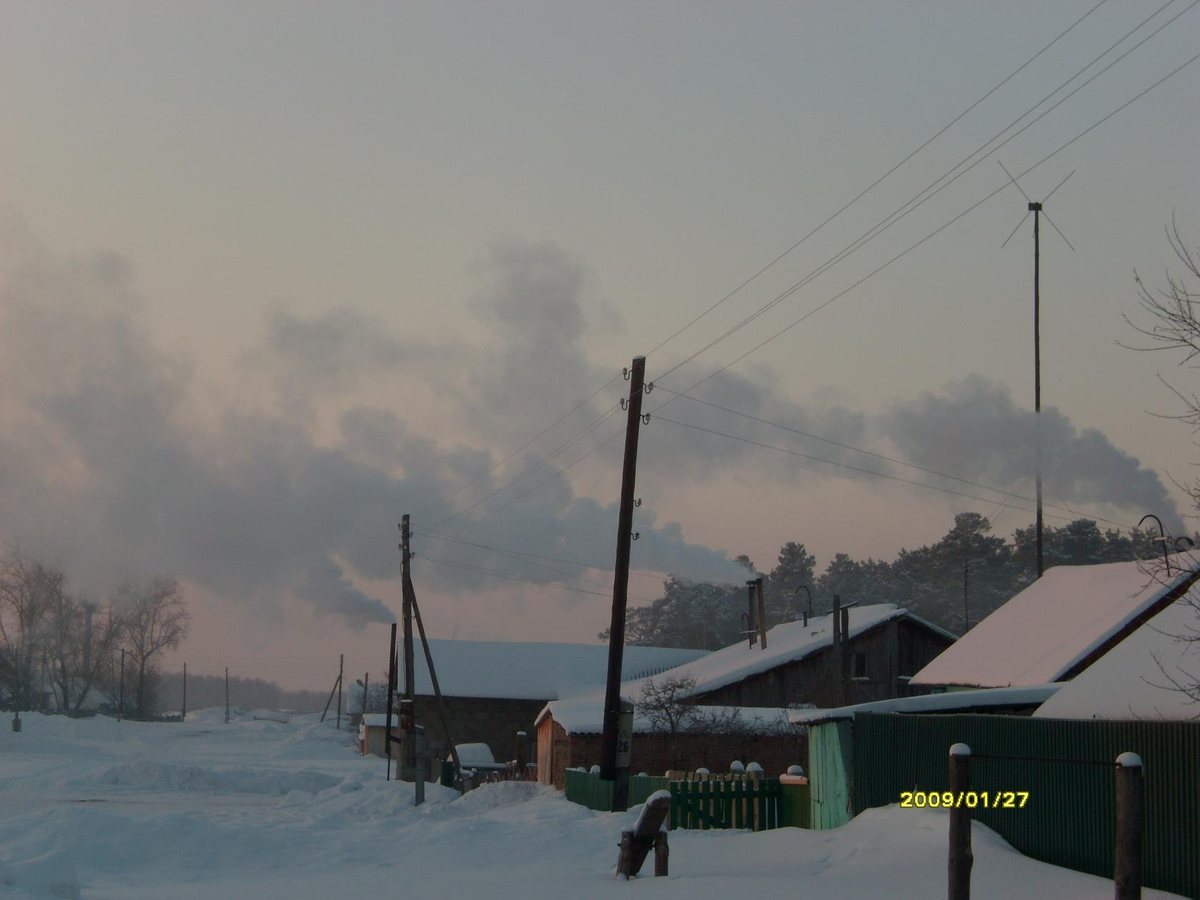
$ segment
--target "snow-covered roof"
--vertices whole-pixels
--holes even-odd
[[[1061,682],[1027,687],[966,690],[869,702],[832,709],[789,710],[789,721],[795,725],[811,725],[826,721],[854,718],[857,712],[888,713],[946,713],[1034,706],[1044,703],[1065,686]]]
[[[603,695],[552,701],[536,717],[539,725],[548,715],[569,734],[600,734],[603,729]],[[787,723],[788,709],[748,707],[717,707],[697,706],[702,713],[724,714],[730,717],[736,713],[752,732],[757,725],[765,732]],[[653,733],[655,729],[649,719],[639,714],[635,708],[634,733]]]
[[[1167,602],[1173,591],[1182,590],[1200,574],[1196,558],[1181,553],[1172,559],[1171,575],[1158,574],[1154,563],[1128,562],[1050,568],[1038,580],[1005,603],[917,673],[910,683],[914,685],[952,685],[974,687],[1000,687],[1042,684],[1067,679],[1087,657],[1138,624],[1140,620]]]
[[[744,679],[805,658],[815,652],[833,645],[833,615],[810,618],[807,625],[800,621],[784,623],[767,630],[767,650],[740,642],[674,668],[670,671],[671,676],[694,677],[697,682],[692,694],[703,694],[738,682]],[[923,620],[892,604],[849,607],[849,634],[850,640],[895,619],[910,618],[954,641],[953,634]],[[622,692],[640,699],[646,678],[622,685]]]
[[[1035,712],[1036,717],[1082,719],[1161,719],[1188,720],[1200,717],[1200,702],[1172,686],[1172,680],[1181,686],[1194,685],[1200,677],[1200,620],[1200,590],[1193,588],[1186,597],[1173,603],[1138,629],[1080,674]]]
[[[606,644],[476,641],[434,639],[429,641],[441,691],[445,696],[546,700],[563,698],[593,691],[604,684],[607,676],[608,649]],[[628,646],[624,650],[622,678],[635,679],[654,674],[701,657],[707,651],[656,647]],[[415,662],[415,694],[431,695],[433,690],[424,656],[418,644]]]

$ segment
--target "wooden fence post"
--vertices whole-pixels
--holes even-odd
[[[1116,784],[1116,830],[1114,880],[1116,900],[1140,900],[1142,883],[1141,869],[1144,798],[1143,764],[1137,753],[1125,752],[1117,757]]]
[[[949,753],[949,788],[956,801],[950,807],[948,874],[948,900],[969,900],[971,870],[973,863],[971,844],[971,816],[969,807],[964,803],[957,802],[957,798],[966,794],[970,786],[970,775],[969,771],[971,750],[966,744],[958,743],[951,746]]]

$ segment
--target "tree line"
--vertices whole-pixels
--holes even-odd
[[[329,696],[329,691],[288,690],[267,679],[230,676],[228,684],[230,705],[247,709],[266,709],[297,713],[321,712]],[[221,675],[198,675],[189,672],[186,681],[186,708],[192,710],[224,706],[226,697],[226,679]],[[163,672],[157,677],[156,692],[160,707],[165,710],[182,710],[184,706],[184,678],[182,672]],[[361,691],[354,695],[353,707],[349,705],[350,696],[356,689],[352,688],[343,697],[343,711],[361,712]]]
[[[775,567],[763,572],[745,555],[736,558],[745,567],[747,580],[762,576],[768,625],[797,620],[808,610],[817,616],[829,613],[835,594],[844,603],[893,603],[959,635],[1034,581],[1036,570],[1035,526],[1017,529],[1010,540],[992,534],[988,518],[973,511],[955,515],[954,526],[936,543],[911,550],[901,549],[895,560],[857,559],[847,553],[837,553],[818,574],[816,559],[801,542],[788,541],[781,547]],[[662,595],[649,605],[627,611],[626,639],[629,644],[716,650],[744,639],[747,598],[745,586],[694,582],[671,576],[664,583]],[[1079,565],[1153,558],[1163,552],[1157,534],[1137,529],[1127,533],[1114,529],[1101,530],[1094,520],[1080,518],[1061,527],[1043,529],[1045,566]],[[598,636],[607,641],[607,630]]]
[[[156,576],[142,582],[123,584],[104,600],[96,600],[74,593],[63,570],[26,556],[19,548],[11,547],[0,557],[0,702],[6,709],[78,711],[98,692],[104,696],[106,705],[115,706],[125,677],[125,715],[145,716],[153,713],[159,662],[164,650],[177,648],[189,632],[190,619],[180,582],[169,576]],[[122,648],[125,652],[125,670],[117,664]]]

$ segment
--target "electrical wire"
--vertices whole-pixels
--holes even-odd
[[[413,533],[434,541],[450,542],[518,557],[555,562],[601,571],[615,571],[614,567],[581,562],[564,558],[498,547],[465,540],[428,529],[428,531]],[[630,574],[660,580],[665,572],[656,572],[652,570],[644,569],[640,571],[630,568]]]
[[[730,337],[791,296],[920,207],[1033,126],[1197,5],[1200,0],[1196,0],[1047,109],[992,149],[986,149],[1009,130],[1085,72],[1174,2],[1166,2],[1056,88],[1016,118],[995,135],[892,212],[798,281],[745,318],[658,376],[661,380]]]
[[[572,592],[604,597],[608,597],[612,594],[580,588],[574,588],[555,581],[539,581],[466,563],[462,563],[433,556],[423,554],[415,558],[446,566],[512,581],[527,583],[544,587],[549,587]],[[631,599],[648,604],[654,602],[645,598],[636,597]]]
[[[785,250],[760,268],[728,293],[647,352],[648,357],[687,330],[745,288],[767,271],[794,251],[931,144],[1015,77],[1105,4],[1107,0],[1100,1],[1038,51],[970,105],[939,130],[846,203]]]
[[[891,474],[836,461],[821,457],[700,426],[675,420],[661,416],[656,416],[655,420],[706,433],[727,438],[762,448],[864,474],[936,491],[958,497],[985,503],[995,502],[994,498],[987,498]],[[1072,521],[1064,516],[1044,515],[1066,521]],[[1032,511],[1019,507],[1014,507],[1027,512]]]
[[[679,393],[686,395],[708,381],[780,337],[835,302],[956,223],[1011,185],[1007,179],[1003,184],[928,234],[886,261],[855,282],[784,327]],[[1146,88],[1061,145],[1021,172],[1016,178],[1025,176],[1065,150],[1195,62],[1200,58],[1199,52],[1175,68]],[[676,399],[672,397],[656,409],[661,409]]]
[[[893,457],[803,431],[780,423],[687,395],[676,394],[691,401],[765,425],[803,437],[811,439],[925,473],[1027,502],[1035,502],[1030,498],[1014,492],[936,470]],[[1044,503],[1043,505],[1080,516],[1085,514],[1068,507],[1056,504]],[[1117,522],[1100,516],[1088,515],[1089,518],[1124,527],[1124,523]],[[660,388],[668,393],[677,394],[666,388]]]

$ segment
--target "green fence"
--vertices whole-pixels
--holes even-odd
[[[642,803],[653,793],[660,790],[670,790],[672,799],[669,827],[673,829],[745,828],[764,830],[790,826],[809,827],[809,789],[807,785],[781,785],[778,780],[742,781],[705,780],[701,781],[671,781],[664,777],[635,776],[630,778],[629,807]],[[597,811],[612,811],[612,783],[587,772],[567,770],[565,776],[567,799]]]
[[[1200,723],[1147,721],[1071,721],[983,715],[945,715],[933,716],[860,713],[855,717],[853,743],[853,805],[855,811],[899,802],[901,791],[947,791],[949,746],[962,741],[972,749],[971,784],[975,791],[1029,791],[1024,809],[974,809],[973,816],[999,833],[1019,851],[1036,859],[1112,878],[1115,831],[1115,757],[1124,750],[1139,753],[1145,765],[1145,830],[1143,844],[1143,872],[1145,885],[1200,899]]]

